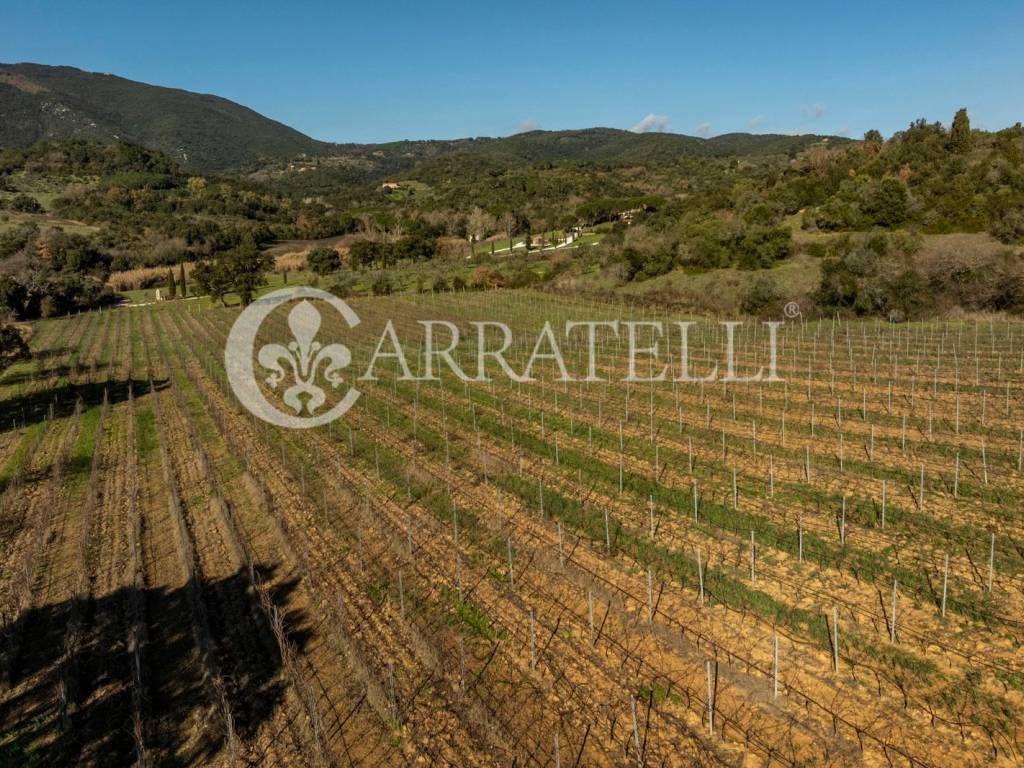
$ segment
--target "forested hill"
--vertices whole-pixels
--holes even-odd
[[[25,148],[42,141],[77,139],[104,142],[125,141],[164,153],[187,170],[204,173],[254,170],[268,166],[287,167],[298,164],[342,166],[367,180],[380,179],[437,158],[448,157],[504,164],[551,162],[650,163],[699,156],[792,154],[820,141],[843,142],[839,137],[768,135],[737,133],[705,138],[668,133],[642,133],[606,128],[554,131],[533,131],[502,138],[472,138],[448,140],[414,140],[375,144],[335,144],[319,141],[233,102],[216,96],[150,85],[107,74],[91,73],[70,67],[33,64],[0,64],[0,148]]]
[[[80,139],[104,142],[125,141],[163,152],[187,169],[205,172],[235,170],[306,153],[323,153],[327,145],[222,97],[139,83],[109,74],[90,73],[71,67],[30,64],[0,64],[0,147],[24,148],[41,141]]]

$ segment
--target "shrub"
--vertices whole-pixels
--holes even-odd
[[[332,248],[315,248],[308,253],[306,257],[306,265],[317,275],[324,276],[341,269],[341,261],[340,256],[336,250]]]
[[[354,287],[355,279],[351,274],[341,274],[333,281],[329,287],[330,292],[337,296],[344,298],[348,296],[352,293]]]
[[[738,245],[737,266],[741,269],[748,269],[769,268],[777,262],[790,256],[793,250],[792,232],[787,227],[751,227],[741,235]]]
[[[373,294],[377,296],[390,295],[393,291],[393,282],[390,276],[387,272],[379,272],[375,278],[371,287]]]
[[[499,271],[486,267],[482,266],[476,268],[469,276],[467,283],[469,288],[476,290],[484,290],[504,286],[505,278]]]
[[[740,306],[743,313],[751,315],[758,315],[769,309],[779,301],[780,295],[777,283],[771,275],[758,275],[745,286],[740,295]]]
[[[7,206],[12,211],[28,213],[38,213],[43,211],[43,207],[35,197],[24,193],[17,194],[8,201]]]

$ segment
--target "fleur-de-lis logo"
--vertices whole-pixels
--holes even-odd
[[[343,380],[340,371],[352,362],[351,351],[341,343],[323,343],[316,338],[321,328],[321,315],[316,307],[329,308],[338,313],[348,328],[355,328],[360,322],[358,315],[341,299],[313,286],[295,286],[274,291],[256,300],[242,311],[229,332],[224,355],[228,381],[242,405],[259,418],[281,427],[304,429],[325,425],[344,415],[360,396],[359,390],[352,386],[329,407],[324,407],[331,388],[337,389]],[[286,320],[293,339],[286,343],[269,343],[258,348],[257,339],[260,328],[273,311],[293,302]],[[262,383],[277,391],[283,387],[282,402],[271,402]]]
[[[294,339],[287,346],[277,343],[267,343],[258,352],[258,364],[271,371],[265,382],[275,391],[287,375],[282,360],[289,366],[293,384],[284,391],[282,400],[299,415],[305,409],[311,416],[326,402],[326,392],[316,384],[320,367],[324,365],[323,377],[333,388],[337,388],[343,381],[340,371],[351,363],[351,352],[343,344],[335,343],[324,346],[316,339],[321,323],[321,313],[307,300],[303,300],[292,309],[288,316],[288,324]]]

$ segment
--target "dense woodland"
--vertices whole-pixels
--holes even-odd
[[[969,309],[1024,311],[1024,281],[1018,248],[1024,240],[1024,129],[1019,125],[997,132],[973,131],[964,110],[947,127],[920,119],[887,140],[872,130],[860,142],[829,139],[763,145],[749,154],[734,154],[726,142],[715,153],[681,155],[657,142],[644,144],[647,156],[605,134],[582,135],[586,153],[562,135],[537,132],[502,143],[475,142],[443,151],[410,152],[393,191],[381,188],[381,173],[397,170],[393,164],[373,172],[355,162],[324,162],[243,176],[205,176],[188,173],[162,153],[123,143],[58,142],[0,151],[0,261],[0,302],[18,319],[67,313],[113,299],[104,282],[111,271],[200,261],[198,287],[221,296],[233,291],[249,298],[273,263],[262,252],[272,241],[352,236],[342,258],[321,254],[317,272],[399,269],[405,264],[487,252],[489,241],[600,226],[607,236],[576,264],[562,257],[530,279],[555,285],[585,264],[623,285],[680,270],[690,274],[727,267],[765,271],[801,252],[821,259],[821,284],[814,297],[820,310],[917,316],[957,303]],[[1000,255],[961,253],[956,264],[921,265],[915,257],[925,236],[952,232],[989,233],[1007,248]],[[744,308],[754,313],[771,306],[780,291],[769,273],[744,295]],[[513,284],[513,275],[500,275],[487,284]]]

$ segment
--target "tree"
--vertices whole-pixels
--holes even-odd
[[[217,268],[225,271],[224,277],[231,290],[239,295],[244,306],[250,305],[257,289],[266,284],[266,274],[273,266],[273,258],[269,254],[262,252],[253,239],[247,236],[239,246],[219,256],[217,260]]]
[[[0,324],[0,370],[4,370],[13,362],[31,357],[27,342],[19,329],[8,320],[3,320]]]
[[[225,295],[230,289],[222,270],[218,269],[216,262],[203,261],[196,264],[192,275],[199,292],[210,296],[213,301],[220,301],[223,305]]]
[[[176,281],[173,272],[170,268],[167,273],[167,280],[166,284],[167,298],[175,298],[177,293]]]
[[[426,261],[435,257],[437,252],[437,242],[435,238],[417,234],[411,234],[403,237],[391,245],[390,250],[394,260]]]
[[[381,259],[383,247],[380,243],[370,240],[357,240],[351,244],[349,251],[350,265],[353,270],[360,269],[371,266]]]
[[[184,263],[180,265],[178,281],[180,294],[183,298],[187,296],[187,284]]]
[[[201,262],[196,265],[192,276],[201,292],[209,294],[211,298],[224,304],[226,295],[231,292],[238,293],[243,305],[250,304],[257,289],[266,284],[266,273],[273,267],[273,259],[269,254],[262,252],[254,240],[247,236],[240,245],[233,249],[220,253],[213,262]]]
[[[863,210],[872,219],[875,224],[885,227],[892,227],[905,221],[908,215],[908,195],[905,185],[896,178],[884,178],[874,189],[870,190],[864,203]]]
[[[965,108],[961,108],[956,113],[952,123],[949,140],[949,147],[952,152],[959,154],[963,154],[970,151],[972,144],[972,136],[969,118]]]
[[[341,260],[337,251],[332,248],[317,248],[312,250],[307,254],[306,261],[310,269],[316,274],[321,276],[325,276],[333,272],[338,271],[341,267]]]
[[[864,142],[870,144],[879,144],[883,143],[884,139],[881,133],[875,129],[870,129],[864,133]]]

